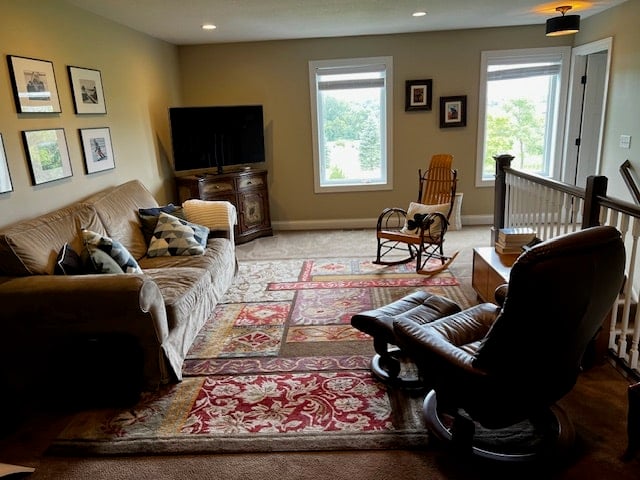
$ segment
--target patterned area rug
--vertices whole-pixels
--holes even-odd
[[[452,274],[445,272],[435,277],[416,276],[412,265],[382,267],[362,259],[318,259],[242,262],[238,277],[194,342],[183,369],[184,379],[181,383],[164,387],[156,392],[145,392],[137,404],[129,408],[94,409],[77,413],[50,448],[50,453],[79,454],[134,454],[228,452],[256,452],[283,450],[308,450],[406,448],[424,445],[427,440],[421,417],[422,396],[388,388],[372,379],[368,366],[373,352],[371,338],[350,327],[350,318],[355,313],[383,305],[421,288],[452,298],[465,306],[469,304]]]

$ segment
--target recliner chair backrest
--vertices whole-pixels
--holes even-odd
[[[476,353],[474,366],[495,374],[508,376],[514,374],[527,379],[533,389],[542,382],[550,397],[559,398],[571,389],[575,383],[584,351],[601,326],[620,291],[624,276],[625,256],[624,245],[620,234],[614,227],[590,228],[551,239],[539,244],[521,255],[512,267],[507,296],[500,314]]]

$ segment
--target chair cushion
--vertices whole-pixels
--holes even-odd
[[[419,232],[419,227],[425,216],[434,213],[439,213],[446,217],[449,212],[451,205],[447,203],[447,204],[426,205],[415,202],[411,202],[408,209],[405,224],[401,231],[406,234],[413,234],[417,235]],[[440,235],[442,231],[442,224],[441,217],[437,216],[430,228],[430,234],[432,237],[436,237]]]

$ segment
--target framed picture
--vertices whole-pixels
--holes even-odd
[[[406,81],[405,106],[405,111],[424,110],[432,110],[432,79],[427,80],[412,80]]]
[[[52,62],[29,58],[7,55],[16,108],[19,113],[60,113],[61,111],[56,82]]]
[[[0,194],[9,192],[13,191],[13,188],[9,171],[8,166],[2,135],[0,133]]]
[[[100,70],[91,69],[72,66],[68,66],[68,70],[73,96],[75,110],[76,114],[106,114],[106,108]]]
[[[466,126],[467,108],[467,96],[451,96],[449,97],[440,97],[440,128],[457,127]]]
[[[84,156],[85,161],[86,173],[90,174],[115,168],[114,158],[109,128],[94,128],[80,129],[80,133]]]
[[[33,185],[37,185],[58,180],[72,176],[72,172],[68,149],[64,129],[60,128],[59,129],[37,130],[23,131],[22,134],[29,165]]]

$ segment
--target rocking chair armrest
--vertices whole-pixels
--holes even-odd
[[[404,221],[407,216],[407,212],[405,209],[398,207],[388,207],[383,210],[380,214],[377,221],[377,231],[383,230],[391,217],[395,215],[402,219]]]
[[[438,212],[434,212],[425,216],[423,219],[419,229],[419,234],[422,239],[426,239],[435,240],[444,237],[445,234],[448,228],[449,223],[446,216]],[[438,231],[433,233],[431,230],[431,226],[434,225],[435,221],[438,217],[440,219]]]

